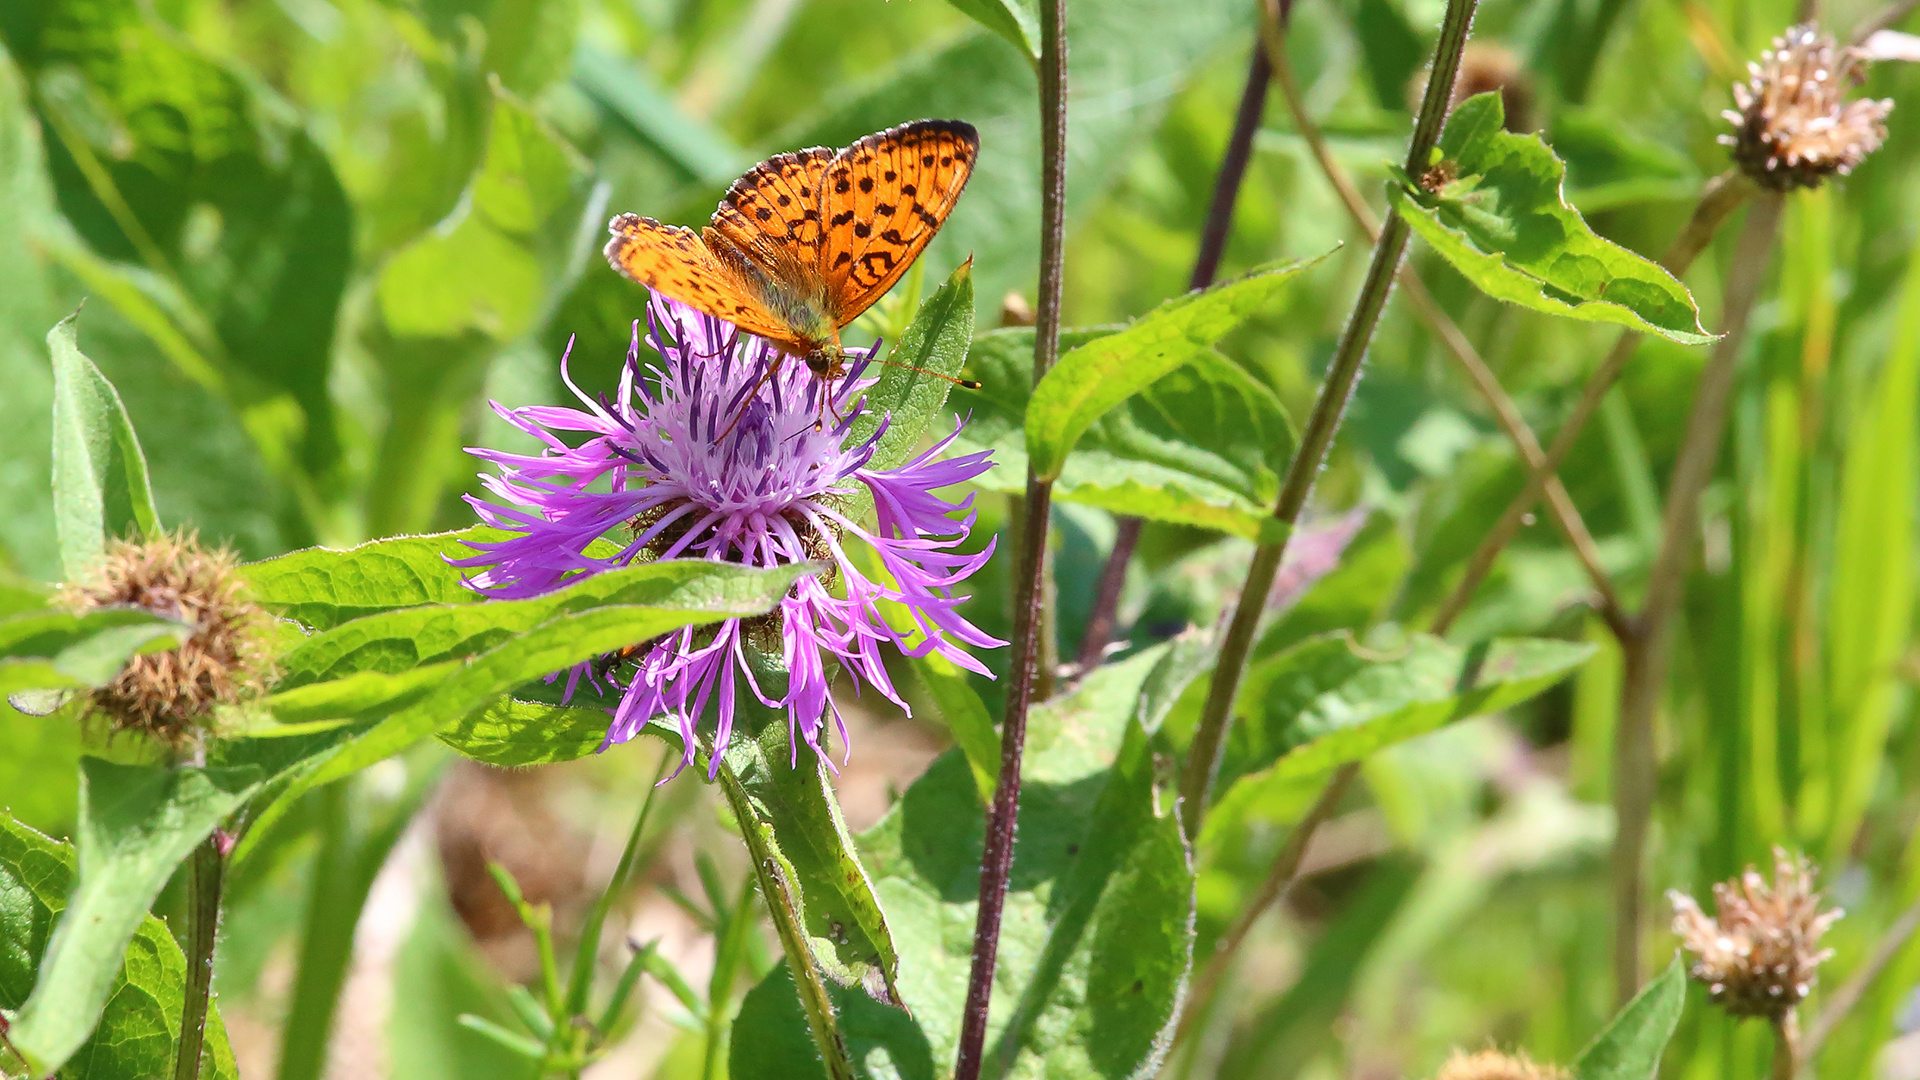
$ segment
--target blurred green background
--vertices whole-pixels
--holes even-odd
[[[983,153],[969,191],[924,262],[931,283],[973,253],[982,327],[999,324],[1004,295],[1032,296],[1039,208],[1035,75],[1015,48],[936,0],[6,0],[0,27],[0,568],[54,579],[47,330],[86,298],[79,341],[119,388],[145,445],[161,514],[250,557],[469,524],[470,445],[524,445],[483,404],[565,401],[555,361],[573,337],[573,378],[589,393],[609,388],[643,295],[599,259],[607,217],[628,210],[697,225],[730,180],[765,153],[851,139],[908,118],[960,117],[981,129]],[[1699,892],[1782,842],[1816,856],[1847,917],[1832,934],[1836,984],[1920,890],[1920,765],[1911,715],[1920,361],[1920,77],[1882,64],[1863,92],[1896,99],[1888,144],[1841,184],[1791,197],[1771,285],[1756,310],[1659,732],[1661,773],[1650,881]],[[1256,930],[1216,1046],[1187,1062],[1193,1076],[1426,1077],[1454,1046],[1513,1045],[1565,1062],[1610,1012],[1607,797],[1619,654],[1588,609],[1580,570],[1544,521],[1526,528],[1452,636],[1528,633],[1596,641],[1603,651],[1573,682],[1513,715],[1466,723],[1370,760],[1363,786],[1313,851],[1305,886]],[[336,1027],[329,1076],[492,1077],[505,1065],[452,1016],[501,1010],[500,980],[529,977],[525,945],[473,853],[518,851],[520,881],[558,906],[603,880],[654,763],[639,747],[536,773],[492,773],[427,746],[319,799],[235,893],[219,987],[246,1075],[271,1074],[297,940],[320,934],[346,963],[353,920],[306,919],[317,873],[372,891]],[[1253,41],[1253,8],[1240,0],[1077,0],[1073,8],[1068,324],[1121,321],[1184,289]],[[1793,17],[1785,0],[1485,0],[1475,37],[1508,49],[1532,98],[1531,122],[1569,164],[1568,198],[1609,239],[1658,256],[1726,157],[1716,142],[1731,80]],[[1365,504],[1371,521],[1300,610],[1323,626],[1422,625],[1522,478],[1513,450],[1424,326],[1391,304],[1316,504],[1326,516]],[[1303,416],[1367,257],[1275,93],[1237,205],[1224,271],[1338,249],[1227,345],[1229,354]],[[1309,107],[1376,206],[1442,6],[1432,0],[1297,0],[1288,43]],[[1649,341],[1561,474],[1631,598],[1658,540],[1658,502],[1705,351]],[[1495,304],[1417,249],[1413,262],[1543,433],[1560,417],[1614,335]],[[675,784],[632,918],[674,938],[681,963],[711,966],[713,920],[744,875],[704,787]],[[1138,642],[1215,619],[1252,546],[1195,529],[1149,526],[1122,607]],[[1920,1076],[1920,949],[1909,947],[1828,1046],[1827,1076]],[[78,732],[0,710],[0,803],[55,835],[72,828]],[[863,711],[842,793],[857,826],[872,820],[943,742],[937,723]],[[1201,956],[1250,894],[1283,836],[1287,810],[1254,810],[1200,857]],[[1693,1007],[1667,1059],[1676,1078],[1762,1076],[1766,1034]],[[1102,510],[1059,507],[1060,645],[1072,655],[1114,522]],[[714,1029],[655,1020],[599,1075],[690,1075]],[[1686,278],[1712,327],[1731,250],[1731,229]],[[1006,569],[1001,559],[977,580],[971,617],[1005,634]],[[1821,12],[1838,34],[1874,10],[1856,1]],[[867,335],[904,323],[898,298],[862,322]],[[733,959],[757,975],[770,963],[768,937]],[[982,495],[983,533],[1004,521],[1003,499]],[[1663,959],[1675,941],[1653,924],[1646,952]]]

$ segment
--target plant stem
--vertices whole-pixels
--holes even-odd
[[[1526,483],[1473,554],[1460,583],[1442,605],[1431,626],[1434,634],[1443,634],[1464,609],[1504,548],[1516,535],[1551,478],[1566,459],[1580,435],[1631,358],[1640,338],[1636,332],[1624,331],[1588,381],[1580,397],[1546,452],[1544,466],[1530,470]],[[1757,190],[1743,175],[1732,169],[1709,182],[1687,225],[1660,262],[1676,278],[1681,277],[1731,213]]]
[[[1001,729],[1002,757],[999,779],[986,822],[970,978],[960,1026],[954,1080],[977,1080],[981,1067],[1006,892],[1013,859],[1027,718],[1035,693],[1045,587],[1045,560],[1050,512],[1051,482],[1037,478],[1029,467],[1021,548],[1019,592],[1015,598],[1010,684]],[[1040,268],[1035,327],[1034,380],[1036,386],[1059,355],[1065,234],[1068,84],[1066,0],[1040,0],[1041,52],[1038,74],[1042,148],[1042,199]]]
[[[1772,1080],[1794,1080],[1801,1057],[1797,1010],[1789,1008],[1773,1021],[1775,1040],[1771,1074]]]
[[[1273,511],[1272,536],[1256,549],[1211,678],[1207,696],[1180,784],[1183,824],[1189,839],[1197,834],[1216,775],[1238,685],[1284,551],[1336,434],[1405,249],[1410,230],[1397,214],[1382,228],[1354,310],[1333,357],[1287,473]],[[1449,0],[1429,83],[1407,155],[1407,170],[1415,175],[1423,171],[1439,136],[1477,0]]]
[[[195,850],[190,867],[189,885],[188,972],[173,1080],[196,1080],[199,1074],[209,1005],[224,875],[223,833],[217,828]]]
[[[1666,634],[1681,602],[1688,567],[1699,530],[1698,500],[1711,479],[1725,433],[1729,403],[1749,315],[1763,285],[1779,223],[1782,199],[1774,192],[1756,199],[1741,233],[1727,283],[1723,333],[1700,376],[1685,435],[1668,486],[1661,545],[1649,575],[1644,606],[1623,644],[1624,666],[1620,712],[1615,732],[1614,801],[1617,826],[1613,856],[1616,920],[1614,950],[1617,997],[1627,1002],[1638,988],[1643,855],[1656,783],[1652,724],[1665,688],[1670,660]]]
[[[660,763],[612,877],[594,905],[581,928],[579,941],[566,999],[566,1009],[569,1016],[584,1016],[587,1009],[601,934],[612,905],[625,888],[632,871],[640,844],[660,789],[659,784],[670,761],[669,752],[662,748]]]
[[[1543,468],[1547,457],[1515,404],[1458,326],[1445,314],[1411,266],[1402,266],[1398,277],[1403,296],[1470,377],[1531,469]],[[1282,47],[1280,24],[1263,8],[1262,31],[1269,52],[1280,56],[1274,73],[1299,133],[1356,225],[1374,242],[1381,227],[1348,176],[1332,156],[1321,133],[1306,110]],[[1555,519],[1594,586],[1599,615],[1618,631],[1625,614],[1610,578],[1600,563],[1597,545],[1558,475],[1547,475],[1544,491]]]
[[[837,1026],[834,1005],[807,943],[797,914],[795,902],[784,874],[772,856],[756,852],[755,865],[757,880],[788,960],[788,967],[813,1038],[829,1080],[852,1080],[856,1076],[847,1046]],[[747,810],[743,807],[736,807],[736,816]]]
[[[1206,289],[1215,280],[1229,234],[1234,206],[1250,160],[1253,141],[1261,123],[1273,70],[1267,43],[1256,41],[1234,124],[1213,189],[1188,290]],[[1118,519],[1117,535],[1103,570],[1077,656],[1076,669],[1083,674],[1098,666],[1117,625],[1117,607],[1142,525],[1142,519],[1124,515]]]
[[[1898,957],[1916,930],[1920,930],[1920,901],[1915,901],[1891,926],[1876,945],[1872,954],[1829,998],[1800,1044],[1800,1059],[1803,1064],[1816,1056],[1830,1034],[1861,1000],[1870,986]]]

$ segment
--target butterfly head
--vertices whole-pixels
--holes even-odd
[[[846,354],[844,349],[835,343],[809,350],[803,360],[814,376],[822,380],[838,380],[846,375]]]

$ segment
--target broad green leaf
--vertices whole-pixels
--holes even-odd
[[[456,604],[478,602],[482,596],[464,585],[462,571],[447,564],[447,558],[469,557],[477,553],[465,541],[504,538],[507,534],[477,527],[454,532],[376,540],[342,551],[323,548],[305,549],[241,567],[252,600],[315,630],[326,631],[350,620],[384,611],[427,604]]]
[[[1037,63],[1041,50],[1039,15],[1032,0],[951,0],[954,6],[1013,45],[1032,63]]]
[[[63,564],[68,577],[76,580],[96,570],[109,539],[157,536],[161,528],[148,479],[145,456],[117,391],[77,346],[77,312],[58,323],[46,336],[54,371],[53,495]]]
[[[1238,279],[1170,300],[1118,332],[1091,340],[1066,352],[1033,390],[1025,415],[1026,444],[1034,474],[1049,481],[1059,477],[1069,453],[1096,420],[1177,368],[1201,359],[1221,339],[1257,311],[1269,305],[1305,263],[1296,262],[1260,268]]]
[[[660,86],[640,61],[623,59],[591,43],[580,44],[571,77],[578,87],[648,146],[691,178],[719,190],[736,178],[752,159],[722,131],[686,114],[667,90]]]
[[[124,1080],[172,1075],[176,1033],[180,1024],[186,980],[186,961],[164,922],[147,914],[125,950],[123,968],[112,984],[96,1032],[59,1074],[65,1080]],[[0,978],[0,1008],[17,1009],[30,993],[51,933],[66,906],[76,870],[73,847],[53,840],[0,812],[0,897]],[[238,1075],[217,1004],[210,1004],[201,1075],[206,1080],[231,1080]]]
[[[943,407],[955,384],[939,375],[958,377],[965,364],[973,329],[974,303],[971,260],[962,264],[936,292],[923,303],[903,336],[884,356],[891,364],[878,367],[879,379],[866,395],[867,410],[856,420],[847,437],[847,445],[860,445],[877,429],[883,416],[889,420],[869,467],[882,471],[904,464],[918,454],[923,434],[943,437],[950,429],[934,422],[947,416]],[[897,363],[937,374],[928,376]]]
[[[95,1031],[123,965],[125,954],[158,893],[178,865],[257,786],[258,772],[250,769],[207,769],[120,765],[95,758],[82,759],[77,883],[51,936],[31,995],[18,1012],[9,1038],[36,1074],[51,1073],[64,1065]]]
[[[106,608],[79,614],[57,611],[19,615],[0,621],[0,696],[20,691],[99,687],[111,681],[132,655],[177,647],[188,630],[182,624],[133,608]]]
[[[1686,1000],[1686,978],[1683,962],[1677,956],[1660,975],[1643,987],[1579,1055],[1573,1063],[1574,1080],[1653,1080],[1658,1074],[1661,1057],[1677,1026]]]
[[[1469,717],[1511,707],[1554,685],[1593,654],[1592,645],[1540,639],[1501,640],[1465,648],[1425,635],[1414,635],[1395,647],[1363,650],[1345,630],[1310,638],[1248,668],[1238,701],[1239,717],[1229,735],[1218,785],[1222,810],[1208,819],[1236,820],[1235,802],[1276,797],[1279,790],[1316,782],[1341,764],[1362,759],[1380,749]]]
[[[672,563],[651,577],[611,571],[611,589],[592,587],[592,580],[535,602],[517,601],[439,609],[415,609],[370,617],[361,623],[383,622],[393,637],[370,634],[355,638],[357,622],[329,633],[345,639],[328,646],[328,655],[350,670],[406,669],[402,651],[413,648],[417,663],[439,658],[453,648],[486,648],[442,682],[435,692],[342,739],[321,741],[289,768],[296,770],[285,791],[269,805],[236,850],[235,859],[245,858],[269,825],[284,815],[299,795],[379,761],[494,703],[521,685],[612,651],[686,626],[761,614],[775,607],[798,577],[815,569],[807,563],[762,572],[705,562],[706,574],[689,577]],[[491,628],[468,622],[465,614],[492,612],[498,622]],[[542,621],[518,630],[509,612],[522,618],[538,612]],[[392,631],[397,616],[428,618]],[[649,607],[623,599],[623,595],[649,596],[656,602]],[[417,631],[430,643],[423,647],[409,635]]]
[[[1164,647],[1093,673],[1075,690],[1036,708],[1030,720],[1026,777],[1011,891],[1008,898],[988,1046],[993,1059],[985,1075],[1148,1075],[1164,1051],[1186,979],[1192,938],[1192,875],[1176,821],[1153,797],[1153,759],[1140,713],[1143,691],[1153,703],[1167,699],[1190,666],[1171,662]],[[899,987],[906,1014],[850,994],[836,994],[841,1028],[860,1076],[936,1077],[952,1059],[967,981],[983,826],[977,784],[964,757],[956,751],[939,758],[880,823],[858,839],[901,954]],[[749,995],[736,1022],[730,1074],[740,1080],[791,1076],[794,1047],[806,1047],[807,1033],[786,974],[778,970]]]
[[[254,76],[239,74],[207,55],[138,0],[107,0],[103,3],[46,5],[38,33],[10,41],[36,93],[55,165],[51,170],[65,215],[93,251],[174,279],[200,312],[198,322],[217,329],[222,370],[250,384],[244,405],[282,398],[293,421],[272,433],[305,469],[320,471],[334,464],[339,447],[328,387],[335,322],[353,253],[353,214],[325,153],[308,135],[302,117],[255,90]],[[129,229],[107,199],[123,204],[138,225]]]
[[[441,741],[467,757],[505,768],[576,760],[601,749],[612,717],[604,710],[507,699],[470,715],[436,732]]]
[[[756,614],[775,603],[804,568],[767,571],[698,559],[680,559],[637,564],[596,574],[543,596],[519,600],[423,605],[373,614],[316,634],[278,658],[282,691],[365,671],[397,675],[419,665],[475,655],[561,614],[612,605],[640,605],[680,613],[716,612],[712,619],[688,618],[687,622],[714,621],[737,613]]]
[[[1144,518],[1203,527],[1253,538],[1268,517],[1294,442],[1285,411],[1274,392],[1231,361],[1209,350],[1157,381],[1091,425],[1054,484],[1054,497]],[[978,336],[969,355],[969,373],[983,384],[979,391],[956,389],[952,403],[971,416],[955,450],[993,449],[995,466],[975,482],[984,488],[1012,493],[1024,491],[1027,439],[1023,426],[1030,394],[1033,330],[1009,328]],[[1115,331],[1111,327],[1063,332],[1062,347],[1079,348]]]
[[[275,724],[297,725],[323,721],[361,718],[381,709],[390,710],[432,691],[460,667],[458,659],[425,664],[392,674],[378,671],[364,670],[326,681],[310,683],[274,693],[260,702],[256,708],[270,715]],[[273,734],[269,729],[254,734]]]
[[[1700,326],[1698,310],[1685,286],[1657,264],[1596,235],[1563,197],[1564,166],[1537,135],[1516,135],[1503,130],[1503,107],[1497,92],[1471,96],[1452,112],[1439,147],[1455,176],[1432,191],[1402,174],[1388,189],[1395,211],[1437,252],[1480,289],[1494,298],[1543,312],[1582,320],[1615,323],[1685,344],[1706,344],[1716,337]]]
[[[524,103],[501,90],[495,96],[484,161],[455,219],[396,252],[379,273],[377,293],[385,328],[396,337],[456,338],[471,331],[500,342],[529,330],[546,293],[540,249],[547,224],[567,206],[574,182],[585,169],[577,154]]]
[[[524,98],[533,98],[570,71],[581,20],[581,0],[496,0],[486,10],[485,51],[481,58],[482,67],[496,76],[507,90]]]

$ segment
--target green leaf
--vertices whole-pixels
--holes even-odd
[[[1089,675],[1076,690],[1037,707],[1031,717],[1018,846],[1007,905],[989,1039],[988,1075],[1128,1076],[1149,1073],[1163,1054],[1185,983],[1192,940],[1192,875],[1176,821],[1154,798],[1153,757],[1143,721],[1157,722],[1158,704],[1140,714],[1142,697],[1155,704],[1174,696],[1193,668],[1162,647]],[[963,756],[954,751],[938,759],[879,824],[858,839],[900,951],[899,987],[906,1015],[853,994],[836,994],[840,1029],[861,1076],[935,1077],[952,1060],[967,983],[983,828],[977,784]],[[778,970],[748,995],[736,1023],[729,1074],[743,1080],[791,1076],[794,1048],[808,1046],[806,1029],[785,973]]]
[[[1564,166],[1536,135],[1516,135],[1503,130],[1503,109],[1497,92],[1471,96],[1452,112],[1439,148],[1458,176],[1433,192],[1401,173],[1388,192],[1395,211],[1438,253],[1490,297],[1551,314],[1622,325],[1684,344],[1705,344],[1716,338],[1700,326],[1698,310],[1685,286],[1657,264],[1596,235],[1563,197]]]
[[[301,669],[338,675],[368,669],[395,674],[420,662],[433,662],[470,650],[484,649],[438,685],[436,691],[339,740],[319,740],[289,768],[295,771],[285,791],[262,813],[234,853],[241,860],[301,794],[369,766],[494,703],[520,685],[603,654],[690,625],[761,614],[775,607],[797,578],[815,570],[809,563],[762,571],[690,560],[650,564],[609,572],[539,600],[495,602],[482,606],[413,609],[372,616],[313,638],[317,656],[297,650],[284,658],[290,674],[296,661],[317,663]]]
[[[741,720],[721,755],[718,779],[755,862],[776,875],[778,896],[768,895],[768,903],[791,904],[811,962],[837,986],[860,989],[875,1002],[898,1003],[898,955],[889,926],[834,795],[826,762],[810,747],[792,735],[785,710],[769,709],[743,694]],[[777,698],[784,688],[768,687],[769,695]]]
[[[1119,332],[1100,337],[1067,351],[1034,389],[1025,414],[1026,444],[1034,474],[1049,481],[1059,477],[1069,453],[1096,420],[1177,368],[1210,353],[1216,343],[1254,313],[1271,304],[1295,273],[1308,264],[1296,261],[1259,268],[1238,279],[1166,301]]]
[[[910,460],[920,450],[921,438],[941,415],[954,383],[938,375],[957,377],[965,365],[973,328],[974,302],[971,259],[957,268],[945,283],[923,303],[905,333],[884,358],[892,363],[879,367],[879,379],[866,395],[867,410],[855,421],[846,439],[847,445],[861,445],[876,430],[883,416],[890,419],[877,447],[870,468],[881,470],[892,469]],[[928,376],[897,363],[937,374]],[[944,429],[934,431],[936,438],[947,433]]]
[[[485,50],[480,63],[485,70],[495,74],[506,89],[524,98],[533,98],[571,69],[581,18],[581,0],[495,0],[487,10],[485,28]]]
[[[1054,487],[1054,498],[1155,520],[1198,526],[1254,538],[1269,514],[1294,441],[1284,408],[1273,391],[1229,360],[1207,349],[1095,422],[1069,457]],[[1032,329],[1007,329],[978,336],[969,355],[970,372],[983,384],[979,391],[956,389],[952,402],[972,417],[955,450],[992,449],[996,466],[975,482],[990,490],[1023,493],[1028,439],[1023,427],[1031,385]],[[1111,327],[1063,332],[1062,347],[1076,348],[1115,332]]]
[[[26,690],[46,690],[100,687],[111,681],[132,655],[177,647],[190,628],[135,608],[106,608],[79,614],[61,611],[31,613],[0,620],[0,696]]]
[[[441,741],[466,757],[505,768],[572,761],[598,751],[604,743],[611,718],[606,710],[507,699],[466,717],[436,733]]]
[[[417,666],[475,655],[562,614],[600,607],[641,605],[686,618],[675,626],[759,613],[774,605],[805,567],[768,571],[698,559],[680,559],[637,564],[592,575],[554,592],[528,599],[415,606],[369,615],[315,635],[279,657],[280,689],[286,690],[365,671],[398,675]],[[644,634],[623,645],[645,640],[654,634]]]
[[[177,283],[199,312],[196,322],[217,330],[222,371],[250,385],[239,393],[252,406],[287,397],[301,415],[271,435],[307,470],[322,471],[335,462],[339,447],[328,387],[336,316],[354,251],[352,211],[325,154],[307,133],[302,117],[255,90],[253,80],[210,57],[137,0],[109,0],[85,5],[49,5],[32,48],[20,51],[47,131],[50,170],[67,217],[90,248],[115,261],[134,262]]]
[[[1653,1080],[1658,1074],[1661,1057],[1677,1026],[1685,1003],[1685,969],[1677,956],[1660,975],[1645,986],[1610,1022],[1576,1058],[1572,1067],[1576,1080]]]
[[[95,758],[82,759],[77,883],[63,915],[53,931],[32,993],[17,1014],[9,1038],[36,1075],[55,1072],[82,1047],[101,1019],[131,940],[139,930],[156,896],[176,867],[257,786],[258,772],[250,769],[207,769],[120,765]]]
[[[1032,63],[1037,63],[1041,50],[1039,16],[1031,0],[951,0],[954,6],[1013,45]]]
[[[59,1074],[65,1080],[125,1080],[172,1075],[176,1031],[180,1025],[186,979],[186,960],[163,922],[149,914],[143,918],[124,955],[124,966],[112,984],[96,1032]],[[0,912],[0,1008],[17,1009],[31,990],[52,929],[65,908],[76,868],[73,847],[51,839],[0,813],[0,896],[8,897]],[[238,1075],[217,1005],[210,1005],[201,1075],[208,1080],[231,1080]]]
[[[471,331],[500,342],[527,332],[546,297],[540,247],[549,222],[567,207],[574,183],[586,170],[578,155],[525,104],[503,90],[496,89],[484,160],[457,217],[395,253],[380,272],[376,290],[385,328],[396,337],[456,338]]]
[[[53,494],[63,565],[69,579],[78,579],[94,571],[102,559],[108,539],[154,537],[160,532],[144,455],[117,391],[77,346],[77,312],[58,323],[46,336],[54,371]]]
[[[1376,651],[1359,647],[1348,632],[1339,631],[1306,640],[1248,668],[1238,701],[1241,718],[1231,729],[1218,784],[1221,806],[1208,819],[1237,820],[1236,802],[1274,797],[1276,789],[1316,780],[1342,764],[1360,760],[1380,749],[1463,719],[1511,707],[1554,685],[1594,653],[1590,644],[1538,639],[1500,640],[1464,648],[1427,635],[1414,635],[1396,647]]]
[[[329,630],[351,620],[384,611],[427,604],[479,603],[482,597],[464,584],[461,571],[445,561],[477,554],[468,541],[502,539],[508,534],[476,526],[465,530],[422,536],[409,536],[373,541],[343,551],[323,548],[305,549],[241,567],[251,598],[271,610],[316,630]]]

